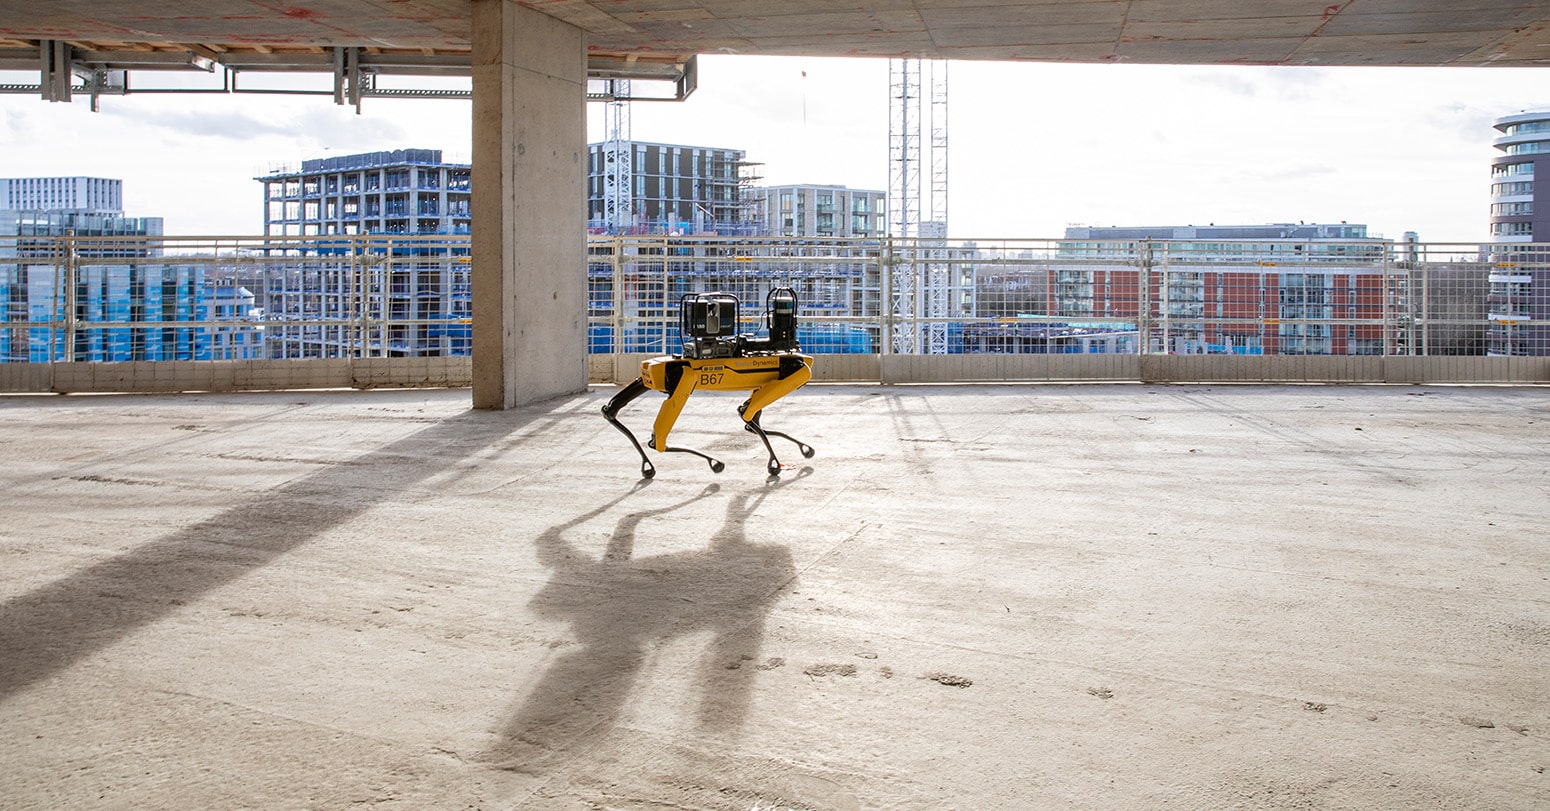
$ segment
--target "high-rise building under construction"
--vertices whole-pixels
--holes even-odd
[[[590,143],[587,188],[589,228],[593,233],[636,234],[640,233],[742,235],[763,233],[752,189],[758,180],[758,164],[750,162],[743,150],[721,147],[679,145],[638,141]]]
[[[393,325],[365,340],[372,355],[391,357],[466,355],[470,350],[471,290],[466,240],[434,240],[432,236],[470,234],[471,164],[444,162],[441,149],[402,149],[306,160],[255,179],[264,185],[264,230],[269,237],[341,235],[339,243],[319,242],[269,281],[262,292],[264,308],[277,323],[267,331],[272,357],[346,357],[358,339],[345,317],[362,297],[375,305],[377,318]],[[324,320],[322,324],[298,325],[303,320]],[[395,243],[394,236],[418,237]]]

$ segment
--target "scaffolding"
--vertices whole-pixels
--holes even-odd
[[[759,174],[762,163],[749,161],[743,158],[728,158],[726,153],[717,152],[712,155],[706,193],[708,197],[707,206],[712,221],[708,230],[721,235],[749,235],[759,231],[759,201],[754,192],[763,176]]]

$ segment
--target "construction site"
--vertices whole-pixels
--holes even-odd
[[[354,107],[397,92],[376,82],[387,75],[467,76],[474,148],[465,193],[443,175],[398,217],[467,216],[468,236],[433,253],[402,249],[412,235],[288,235],[288,174],[274,174],[281,232],[257,239],[63,235],[16,243],[5,287],[15,361],[0,364],[0,444],[7,448],[0,556],[0,806],[19,808],[1001,809],[1540,809],[1550,806],[1550,521],[1550,355],[1535,354],[1543,319],[1520,299],[1540,283],[1538,246],[1394,247],[1342,229],[1341,242],[1180,249],[1083,233],[1044,243],[952,244],[947,237],[943,60],[1480,67],[1550,65],[1550,14],[1538,3],[1499,8],[1383,3],[908,3],[576,2],[318,0],[282,10],[236,1],[49,5],[0,0],[0,70],[31,71],[37,82],[0,86],[48,104],[133,104],[139,70],[207,71],[233,94],[267,71],[330,75],[334,104]],[[649,154],[623,127],[588,160],[585,103],[616,104],[653,81],[678,101],[694,90],[700,52],[893,58],[889,238],[849,242],[586,232],[592,214],[583,196],[591,163],[686,160],[679,146]],[[392,282],[400,262],[469,286],[467,312],[393,314],[392,289],[323,293],[334,312],[286,324],[322,357],[107,360],[97,337],[238,328],[245,348],[264,336],[234,313],[264,299],[267,268],[301,259]],[[168,262],[193,277],[226,267],[254,282],[188,303],[189,323],[91,321],[82,308]],[[785,299],[782,354],[651,359],[659,351],[776,345],[772,304],[764,344],[745,338],[735,305],[697,325],[669,306],[701,283]],[[615,183],[609,229],[671,219],[691,229],[744,216],[745,156],[706,157],[721,204],[647,210]],[[645,374],[668,363],[715,375],[735,357],[786,385],[768,408],[707,388],[693,400]],[[457,326],[468,355],[390,357],[394,328]],[[1010,283],[988,315],[971,265]],[[659,412],[609,410],[650,388],[670,395]],[[39,315],[11,294],[34,291],[65,306]],[[811,303],[798,334],[795,277]],[[796,335],[833,353],[795,356]],[[776,461],[769,434],[801,448]],[[1022,319],[1040,301],[1064,314]]]
[[[8,453],[0,673],[0,786],[8,807],[351,807],[823,809],[890,808],[1542,808],[1550,799],[1545,520],[1550,389],[1461,387],[823,386],[797,391],[765,418],[816,447],[817,455],[772,480],[725,396],[691,400],[678,432],[727,461],[719,476],[693,458],[659,459],[656,478],[642,481],[630,447],[597,413],[613,387],[543,406],[475,413],[459,390],[0,398],[0,438]]]

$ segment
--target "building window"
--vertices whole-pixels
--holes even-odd
[[[1493,197],[1532,195],[1534,191],[1534,181],[1518,181],[1492,184],[1491,193]]]
[[[1532,121],[1508,126],[1504,132],[1507,136],[1538,133],[1550,133],[1550,121]]]
[[[1514,163],[1497,165],[1492,167],[1492,176],[1496,177],[1526,175],[1534,175],[1534,163],[1530,162],[1525,163]]]
[[[1504,222],[1502,223],[1493,223],[1491,227],[1493,237],[1517,236],[1533,236],[1532,222]]]

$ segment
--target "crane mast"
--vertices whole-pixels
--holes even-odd
[[[896,263],[889,269],[891,286],[888,305],[896,318],[892,335],[886,337],[895,353],[946,354],[948,320],[953,314],[954,275],[946,241],[948,226],[948,63],[944,60],[890,59],[889,180],[889,235],[897,239]]]

